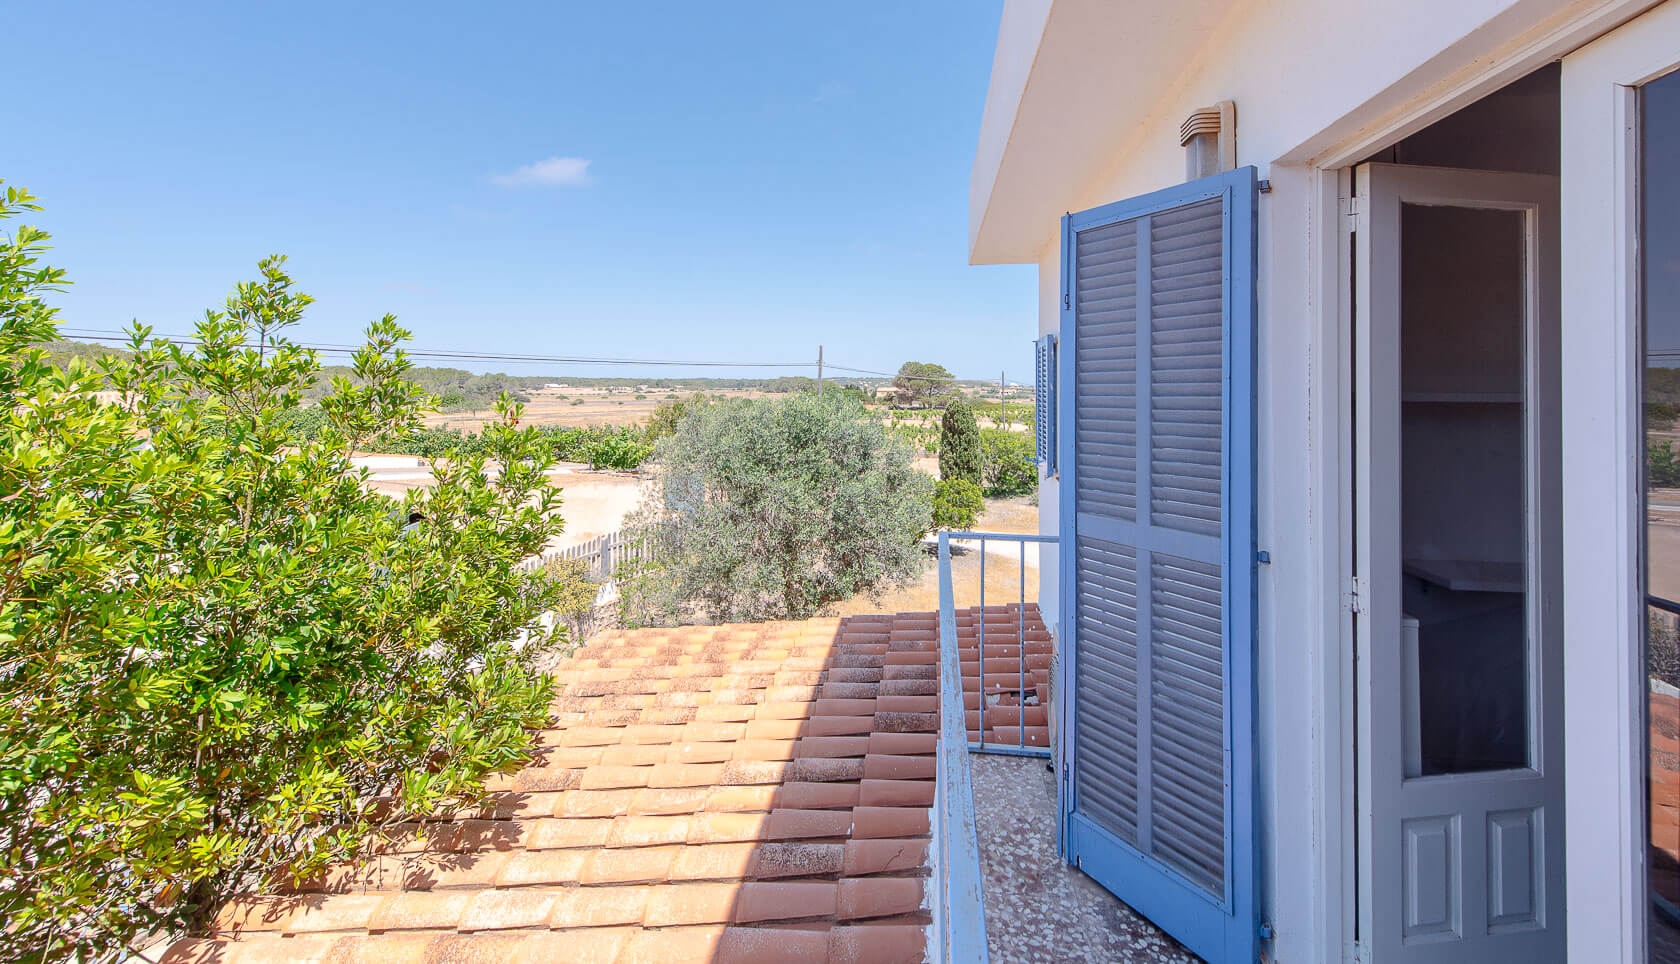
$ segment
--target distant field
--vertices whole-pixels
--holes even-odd
[[[658,405],[674,397],[681,398],[693,393],[684,390],[650,389],[644,391],[622,388],[569,387],[525,389],[530,400],[526,405],[525,424],[567,427],[599,425],[621,426],[645,423]],[[494,414],[487,408],[475,411],[461,411],[431,415],[426,418],[427,426],[476,430]],[[922,425],[937,431],[940,415],[938,410],[890,410],[883,406],[872,406],[881,416],[905,424]],[[776,393],[750,389],[708,390],[705,396],[713,398],[772,398]],[[1016,431],[1030,431],[1030,409],[1015,412],[1009,427]],[[994,419],[982,416],[977,420],[982,427],[994,426]]]
[[[526,405],[524,424],[545,426],[580,427],[595,425],[620,426],[645,423],[657,406],[676,397],[686,397],[686,392],[654,389],[643,391],[618,388],[579,387],[575,388],[546,388],[526,390],[531,399]],[[425,421],[428,426],[477,430],[493,413],[487,409],[430,415]],[[706,392],[709,398],[765,398],[769,393],[751,390],[718,390]]]

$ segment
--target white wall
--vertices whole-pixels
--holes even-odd
[[[980,263],[1031,263],[1057,242],[1054,217],[1181,181],[1184,161],[1177,135],[1180,123],[1195,109],[1229,98],[1237,103],[1238,163],[1259,165],[1263,178],[1273,162],[1313,162],[1373,138],[1379,147],[1413,132],[1631,16],[1652,0],[1423,0],[1409,4],[1348,3],[1336,0],[1182,0],[1166,8],[1135,0],[1055,0],[1044,25],[1032,24],[1039,46],[1012,122],[1005,124],[989,103],[971,186],[971,256]],[[1019,50],[1024,34],[1000,40],[1000,49]],[[1179,19],[1209,24],[1186,32]]]
[[[1238,164],[1255,164],[1273,188],[1260,202],[1259,544],[1273,559],[1259,574],[1259,754],[1263,911],[1276,936],[1267,953],[1273,962],[1342,960],[1352,936],[1344,928],[1353,881],[1345,879],[1351,720],[1344,720],[1345,661],[1340,593],[1343,548],[1340,381],[1345,348],[1339,334],[1334,180],[1315,164],[1345,165],[1444,116],[1636,13],[1645,1],[1568,3],[1560,0],[1433,0],[1402,7],[1323,0],[1236,3],[1158,100],[1104,109],[1114,90],[1057,91],[1054,75],[1029,79],[1011,136],[1031,142],[1007,147],[991,194],[975,200],[976,260],[1037,260],[1040,276],[1040,332],[1055,331],[1060,323],[1058,220],[1063,211],[1085,209],[1180,182],[1185,168],[1176,128],[1190,110],[1227,98],[1237,102]],[[1057,0],[1044,30],[1045,44],[1064,43],[1057,30],[1112,31],[1119,38],[1135,4]],[[1100,139],[1101,156],[1034,169],[1034,154],[1055,146],[1047,132],[1106,121],[1116,128]],[[1056,612],[1055,560],[1044,560],[1040,596],[1048,618]],[[1041,532],[1056,529],[1056,484],[1041,484]],[[1092,56],[1058,69],[1107,72]],[[1110,45],[1108,57],[1124,58],[1126,43],[1148,42],[1135,38]],[[1057,60],[1041,48],[1037,64]],[[1075,182],[1045,183],[1084,172]],[[1025,204],[1030,222],[1014,215]]]
[[[1039,335],[1059,331],[1059,252],[1052,250],[1039,263],[1038,280]],[[1039,554],[1040,576],[1039,600],[1041,611],[1055,638],[1061,639],[1060,628],[1056,622],[1059,611],[1059,557],[1056,552],[1044,551]],[[1039,490],[1039,533],[1055,535],[1060,529],[1060,509],[1059,486],[1057,480],[1044,477],[1041,472]]]

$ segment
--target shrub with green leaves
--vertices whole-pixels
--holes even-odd
[[[1647,460],[1646,473],[1646,483],[1648,488],[1669,488],[1680,486],[1680,455],[1675,452],[1670,441],[1658,442],[1648,439],[1646,445]]]
[[[948,401],[941,419],[938,447],[938,465],[941,479],[964,479],[979,487],[982,480],[982,454],[979,428],[971,404],[962,396],[953,394]]]
[[[998,428],[988,428],[980,431],[983,467],[982,476],[985,495],[992,497],[1007,497],[1035,493],[1038,485],[1038,474],[1034,439],[1031,434]]]
[[[935,528],[951,530],[971,530],[984,507],[982,490],[971,481],[961,478],[940,479],[936,484],[932,507],[932,520]]]
[[[656,448],[657,478],[653,494],[627,522],[632,537],[656,542],[655,562],[635,568],[620,581],[627,623],[678,622],[695,609],[718,622],[808,618],[834,602],[896,586],[921,571],[922,553],[917,540],[930,528],[932,479],[912,466],[912,449],[888,435],[883,425],[852,398],[794,394],[773,399],[717,401],[687,414]]]
[[[647,442],[653,443],[674,433],[678,424],[688,413],[706,405],[709,401],[706,395],[697,392],[684,399],[674,394],[667,395],[666,399],[651,414],[645,430]]]
[[[551,580],[517,566],[559,532],[558,495],[545,481],[551,454],[541,435],[513,428],[519,409],[504,397],[480,453],[438,467],[434,488],[409,492],[400,506],[370,490],[348,457],[365,440],[414,425],[422,392],[405,378],[404,332],[389,316],[371,325],[350,377],[335,379],[310,436],[298,431],[299,405],[320,363],[286,336],[311,300],[295,290],[278,256],[197,325],[195,347],[151,341],[137,328],[129,355],[56,369],[34,344],[52,339],[57,322],[45,298],[65,282],[61,271],[38,263],[47,235],[21,226],[0,241],[0,922],[0,960],[91,961],[126,958],[125,949],[203,925],[226,896],[316,874],[331,861],[356,855],[377,824],[441,813],[478,798],[486,775],[516,769],[533,745],[528,727],[544,722],[551,689],[532,665],[553,640],[531,631],[555,595]],[[0,219],[34,207],[26,193],[9,187]],[[115,405],[94,396],[107,385],[122,394]]]

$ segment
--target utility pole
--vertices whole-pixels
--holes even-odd
[[[817,377],[818,393],[820,397],[823,393],[823,346],[819,345],[817,360]]]

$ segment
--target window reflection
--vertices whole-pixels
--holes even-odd
[[[1680,180],[1673,162],[1680,156],[1680,77],[1677,73],[1644,86],[1641,93],[1642,138],[1641,263],[1644,351],[1643,418],[1646,451],[1644,555],[1648,596],[1645,657],[1648,682],[1649,889],[1651,897],[1650,960],[1680,962]]]

